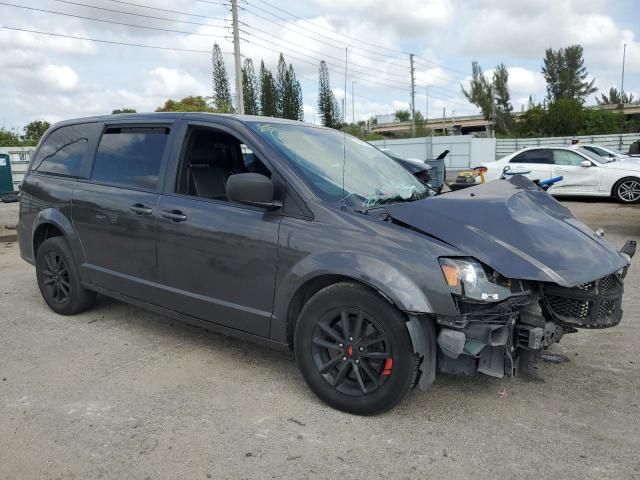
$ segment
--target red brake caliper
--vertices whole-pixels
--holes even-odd
[[[393,363],[393,362],[392,358],[387,358],[386,360],[382,374],[386,376],[390,376],[391,374]]]

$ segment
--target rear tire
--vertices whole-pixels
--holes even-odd
[[[392,408],[403,399],[415,383],[418,373],[419,357],[414,352],[406,325],[406,319],[401,312],[370,288],[360,284],[349,282],[342,282],[327,287],[315,294],[305,305],[299,317],[295,332],[294,347],[297,360],[305,380],[313,392],[323,401],[336,409],[359,415],[379,414]]]
[[[618,181],[615,185],[612,192],[615,199],[620,202],[629,204],[638,203],[640,200],[640,178],[632,177],[627,177]]]
[[[64,238],[59,235],[45,240],[37,250],[36,261],[36,274],[39,288],[45,301],[54,312],[63,315],[73,315],[88,309],[94,303],[96,294],[86,289],[81,285],[79,273],[69,247]]]

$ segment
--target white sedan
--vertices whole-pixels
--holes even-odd
[[[569,195],[611,197],[625,203],[635,203],[640,201],[640,158],[612,159],[604,158],[580,147],[531,147],[516,152],[496,161],[483,164],[486,168],[485,179],[490,180],[498,179],[507,165],[511,172],[529,172],[525,175],[532,180],[545,180],[562,175],[563,180],[555,184],[549,189],[549,193],[555,196]]]

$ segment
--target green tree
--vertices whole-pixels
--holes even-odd
[[[284,75],[284,79],[282,91],[282,117],[285,118],[295,120],[303,120],[304,116],[301,87],[299,82],[296,78],[295,72],[292,65],[289,64]]]
[[[509,134],[514,128],[514,123],[512,115],[513,107],[511,103],[510,95],[508,84],[509,73],[505,65],[501,63],[496,66],[491,81],[486,77],[481,66],[477,61],[472,61],[472,78],[470,82],[470,89],[467,90],[461,85],[462,92],[469,102],[477,106],[480,110],[485,120],[495,123],[496,132],[502,134]]]
[[[469,102],[477,106],[480,110],[485,120],[489,121],[493,121],[494,117],[493,87],[484,74],[481,65],[476,61],[472,61],[472,78],[470,82],[470,88],[468,91],[461,85],[462,92]]]
[[[295,113],[297,109],[297,120],[302,121],[304,120],[304,108],[303,95],[301,85],[297,80],[293,71],[293,67],[290,65],[291,74],[290,74],[294,84],[294,95],[295,101],[294,108],[291,110]]]
[[[612,112],[607,110],[595,109],[590,108],[583,111],[583,125],[581,135],[614,134],[623,133],[629,131],[630,122],[627,122],[623,113]]]
[[[596,98],[596,102],[601,105],[613,105],[630,103],[634,103],[634,95],[623,92],[618,91],[616,87],[610,87],[608,95],[603,93],[601,94],[600,98]]]
[[[336,97],[331,89],[328,69],[325,61],[321,61],[319,68],[319,80],[318,103],[318,113],[321,119],[322,125],[332,128],[341,128],[342,124],[342,116]]]
[[[508,85],[509,72],[504,63],[499,63],[493,73],[492,89],[494,105],[496,128],[496,132],[503,134],[510,134],[514,129],[514,121],[512,115],[513,108],[511,101]]]
[[[398,110],[394,113],[395,117],[399,122],[403,122],[410,121],[411,119],[411,113],[409,110],[405,110],[399,109],[401,110]]]
[[[4,128],[0,128],[0,147],[5,147],[18,146],[23,145],[19,135],[15,132],[11,130],[8,130]]]
[[[530,101],[529,106],[525,113],[520,118],[517,127],[518,134],[524,137],[535,137],[545,135],[545,126],[546,112],[541,105],[535,105]]]
[[[290,99],[287,96],[289,92],[287,90],[287,80],[286,76],[287,72],[287,66],[283,54],[280,53],[276,70],[275,85],[275,90],[276,106],[278,114],[277,116],[284,119],[284,112],[287,104]]]
[[[260,70],[260,111],[262,116],[273,117],[277,117],[278,114],[276,100],[276,96],[274,80],[271,71],[266,68],[263,61],[261,61]]]
[[[156,109],[156,112],[215,112],[216,110],[208,105],[206,98],[199,96],[188,96],[178,101],[170,99],[166,101],[164,105]]]
[[[562,98],[549,104],[545,120],[545,132],[551,135],[577,135],[583,126],[583,107],[581,101],[576,99]]]
[[[258,84],[252,60],[248,58],[244,60],[244,63],[242,69],[242,79],[243,91],[244,109],[246,115],[260,115],[259,107]]]
[[[137,113],[136,109],[130,108],[124,108],[120,109],[116,109],[111,112],[113,114],[135,113]]]
[[[46,121],[42,120],[36,120],[31,122],[24,127],[22,138],[23,143],[27,145],[37,145],[40,139],[48,129],[50,127],[50,123]]]
[[[584,65],[583,48],[581,45],[573,45],[565,48],[561,48],[556,51],[550,48],[546,49],[542,69],[542,73],[547,84],[547,101],[551,103],[561,99],[576,100],[583,104],[587,97],[598,90],[594,85],[595,79],[587,82],[588,72]]]
[[[230,113],[234,112],[233,104],[230,91],[230,87],[223,56],[220,48],[217,43],[215,43],[212,50],[212,72],[213,106],[216,111],[222,113]]]

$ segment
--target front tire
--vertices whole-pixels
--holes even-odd
[[[620,180],[616,183],[613,189],[613,195],[619,202],[630,204],[640,202],[640,178],[628,177]]]
[[[412,388],[417,377],[419,357],[414,352],[406,325],[406,319],[402,313],[374,291],[366,286],[350,282],[342,282],[327,287],[315,294],[302,309],[295,331],[294,348],[299,366],[305,380],[313,392],[322,400],[336,409],[360,415],[369,415],[381,413],[390,409],[400,402]]]
[[[93,304],[96,294],[86,289],[81,285],[79,273],[67,242],[60,235],[45,240],[37,250],[36,261],[36,273],[38,285],[44,300],[53,311],[62,315],[74,315],[87,309]]]

